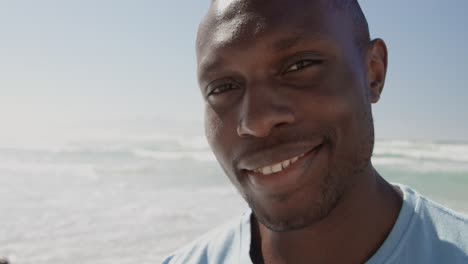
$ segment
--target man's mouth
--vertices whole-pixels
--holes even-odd
[[[314,152],[318,150],[322,147],[322,143],[311,150],[298,155],[288,159],[269,165],[260,167],[254,170],[250,170],[251,172],[258,173],[264,175],[268,175],[280,172],[291,166],[303,157],[310,153]]]
[[[305,155],[305,153],[304,153],[289,159],[285,160],[273,165],[267,166],[266,166],[253,170],[255,172],[260,173],[264,175],[268,175],[274,173],[279,172],[285,169],[296,162],[297,160]]]
[[[255,191],[266,193],[284,193],[301,187],[304,183],[317,175],[319,175],[325,165],[326,154],[325,143],[323,142],[306,151],[303,147],[302,151],[306,152],[295,152],[292,150],[288,150],[291,156],[289,157],[283,153],[277,154],[282,156],[283,161],[266,160],[267,156],[271,158],[272,153],[266,153],[264,159],[260,156],[256,155],[255,159],[244,165],[250,167],[250,169],[244,169],[244,174]],[[255,166],[255,162],[260,165]],[[270,163],[269,165],[263,165]]]

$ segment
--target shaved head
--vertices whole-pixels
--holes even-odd
[[[321,2],[327,6],[327,10],[340,16],[345,16],[351,24],[356,46],[363,54],[371,41],[370,36],[368,22],[357,0],[318,0],[312,1],[296,0],[292,0],[287,3],[289,5],[298,5],[303,12],[308,12],[307,8],[311,2]],[[220,23],[224,20],[231,20],[236,16],[242,16],[252,11],[252,9],[258,9],[258,6],[262,6],[269,3],[263,0],[212,0],[207,14],[200,24],[198,37],[197,38],[197,48],[201,44],[200,35],[204,35],[203,29],[206,29],[207,24],[214,23]],[[260,33],[263,27],[262,23],[257,22],[257,27],[253,33]],[[246,23],[248,19],[244,19],[242,23]]]
[[[370,36],[368,23],[366,18],[357,0],[330,0],[330,8],[337,12],[344,12],[350,19],[353,25],[354,35],[356,39],[356,43],[360,49],[364,51],[370,41]]]

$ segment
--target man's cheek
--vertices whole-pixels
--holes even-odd
[[[312,109],[308,109],[309,116],[316,116],[317,120],[327,124],[332,127],[342,127],[347,125],[351,123],[355,118],[354,114],[356,106],[352,103],[352,99],[346,96],[340,95],[329,95],[331,96],[322,97],[319,104],[314,105]]]
[[[206,105],[205,110],[205,116],[204,114],[205,122],[205,135],[212,149],[217,145],[216,141],[221,133],[222,125],[222,121],[218,114],[210,107]]]
[[[350,148],[349,143],[356,141],[357,136],[356,131],[356,124],[355,122],[358,117],[356,115],[356,108],[351,99],[343,96],[335,96],[328,98],[325,103],[321,105],[321,109],[319,117],[320,122],[323,126],[329,132],[328,136],[332,147],[332,160],[341,159],[335,155],[341,156],[346,149]],[[338,149],[341,151],[336,151]]]
[[[228,157],[231,150],[233,144],[233,140],[230,132],[228,131],[232,129],[229,126],[229,122],[222,119],[220,117],[212,108],[205,108],[205,134],[208,142],[219,163],[220,163],[224,170],[228,169],[229,164],[226,163],[231,159]]]

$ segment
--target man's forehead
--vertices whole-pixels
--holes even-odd
[[[306,30],[317,31],[324,24],[322,20],[325,16],[323,10],[322,0],[311,1],[299,0],[282,1],[278,0],[263,1],[261,0],[219,0],[213,2],[208,14],[200,25],[197,42],[197,52],[201,52],[202,47],[210,50],[231,44],[242,43],[254,38],[267,31],[280,31],[282,27],[294,35],[299,35],[298,33]]]
[[[208,37],[214,45],[219,46],[223,46],[226,44],[232,43],[238,40],[243,40],[247,36],[255,37],[256,36],[264,31],[265,31],[267,25],[265,18],[259,15],[252,13],[246,13],[242,14],[239,14],[232,18],[220,21],[215,25],[217,26],[212,27]]]
[[[279,11],[294,9],[298,11],[310,6],[317,6],[325,4],[332,2],[336,2],[338,0],[286,0],[288,1],[282,0],[213,0],[210,6],[210,11],[217,16],[225,18],[229,18],[235,16],[236,14],[248,12],[263,14],[270,13],[275,13]]]
[[[232,42],[237,38],[247,35],[254,36],[263,31],[267,23],[266,18],[267,17],[254,3],[258,1],[246,0],[214,0],[204,20],[200,25],[198,46],[209,40],[212,44],[216,44],[219,46],[223,46],[223,44]]]

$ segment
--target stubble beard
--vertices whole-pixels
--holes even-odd
[[[339,202],[345,190],[331,174],[329,177],[325,177],[324,181],[320,185],[320,194],[317,196],[312,189],[306,199],[310,201],[306,207],[301,209],[299,214],[297,211],[289,213],[286,216],[280,217],[274,215],[270,212],[252,196],[248,195],[245,198],[258,222],[259,222],[271,230],[277,232],[285,232],[297,230],[310,226],[326,218]],[[287,195],[285,194],[272,197],[275,203],[286,203],[292,194]]]
[[[310,196],[307,196],[309,203],[300,213],[288,214],[282,217],[277,217],[270,212],[254,197],[248,193],[244,193],[244,198],[252,210],[257,221],[265,226],[269,229],[276,232],[287,232],[306,228],[315,224],[326,218],[337,206],[348,188],[352,188],[353,183],[352,179],[358,177],[369,167],[374,145],[374,128],[371,108],[366,110],[363,117],[367,126],[367,130],[357,146],[360,146],[356,150],[361,155],[349,156],[344,163],[343,169],[339,171],[334,171],[329,168],[327,176],[323,178],[322,182],[319,185],[318,197],[316,191],[312,190],[309,192]],[[276,203],[287,202],[290,195],[278,195],[272,198]]]

